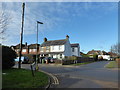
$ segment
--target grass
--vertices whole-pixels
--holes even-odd
[[[37,88],[46,86],[48,83],[48,76],[45,74],[41,72],[37,72],[36,70],[35,75],[35,77],[33,77],[31,71],[29,70],[21,69],[17,69],[13,68],[15,69],[3,70],[4,71],[2,72],[7,74],[3,74],[2,77],[2,88]]]
[[[104,66],[107,68],[117,68],[118,66],[117,62],[115,61],[110,61],[109,63]]]
[[[91,62],[86,62],[82,63],[70,64],[75,66],[88,64],[90,63],[93,63],[93,61]]]

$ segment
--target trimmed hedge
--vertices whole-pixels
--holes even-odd
[[[8,46],[0,46],[1,47],[2,47],[2,69],[8,69],[14,66],[15,64],[15,60],[14,60],[17,56],[16,52],[9,47]]]

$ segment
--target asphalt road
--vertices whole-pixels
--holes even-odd
[[[43,65],[39,64],[40,70],[42,70],[46,72],[51,73],[57,77],[59,81],[59,85],[54,85],[50,87],[53,88],[81,88],[118,88],[118,70],[116,70],[108,69],[104,67],[109,61],[99,61],[101,62],[96,62],[80,66],[74,66],[70,67],[72,66],[65,67],[61,66],[47,65]],[[29,66],[24,64],[25,65],[21,65],[24,67],[29,68]]]

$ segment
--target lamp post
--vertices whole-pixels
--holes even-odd
[[[37,37],[36,49],[36,61],[35,62],[36,66],[36,70],[38,70],[38,66],[37,62],[38,58],[37,56],[38,52],[38,24],[44,24],[41,22],[37,21],[37,35],[36,39]]]

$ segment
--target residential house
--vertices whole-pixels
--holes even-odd
[[[29,54],[36,55],[36,54],[40,54],[40,47],[39,49],[40,45],[41,44],[30,44],[29,46],[28,44],[29,50]]]
[[[96,55],[94,54],[98,55],[102,55],[104,53],[102,51],[98,50],[92,50],[90,51],[86,54],[91,55]]]
[[[19,56],[20,48],[20,44],[15,45],[17,46],[11,46],[11,47]],[[22,44],[22,48],[25,47],[25,44]],[[24,53],[24,52],[23,51],[23,53]]]
[[[110,56],[107,52],[99,50],[91,50],[93,51],[89,51],[87,54],[92,56],[96,54],[97,56],[98,54],[98,59],[103,59],[110,60]]]
[[[32,54],[30,55],[35,55],[40,53],[39,46],[40,48],[40,44],[33,44],[27,45],[27,43],[23,44],[22,45],[22,53],[21,51],[22,55]],[[11,46],[12,49],[19,55],[20,48],[20,44],[19,44],[15,46]]]
[[[79,51],[80,49],[77,50],[76,48],[79,48],[79,45],[78,44],[74,44],[75,48],[74,46],[75,51],[74,52],[76,53],[73,53],[71,49],[71,45],[69,40],[69,36],[67,34],[66,39],[56,40],[49,40],[48,42],[47,38],[44,38],[44,42],[41,44],[40,49],[40,57],[51,57],[56,58],[62,60],[64,58],[66,57],[64,56],[74,56],[72,55],[76,56],[79,56]]]
[[[47,40],[47,38],[44,38],[44,42],[40,45],[41,44],[33,44],[27,45],[27,43],[23,44],[22,47],[22,55],[30,55],[34,57],[35,57],[36,53],[38,55],[40,55],[40,57],[49,57],[56,58],[62,60],[64,58],[66,57],[64,56],[75,56],[80,57],[80,52],[79,54],[80,50],[80,47],[78,43],[72,44],[70,44],[69,38],[68,34],[65,39],[57,40]],[[15,46],[11,46],[12,49],[16,51],[19,56],[20,46],[20,44],[19,44]]]

